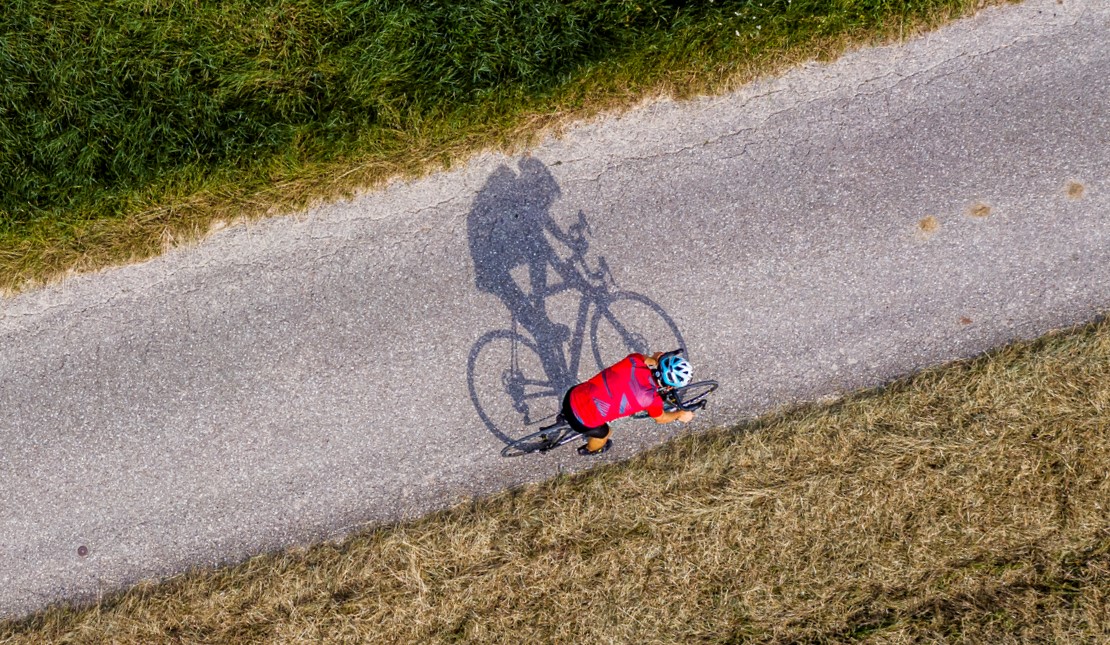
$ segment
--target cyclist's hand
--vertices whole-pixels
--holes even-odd
[[[680,422],[684,423],[688,423],[693,420],[695,414],[691,411],[686,410],[681,412],[677,418]]]

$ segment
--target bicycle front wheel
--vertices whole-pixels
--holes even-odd
[[[576,434],[567,424],[561,424],[543,429],[511,442],[501,450],[502,457],[512,457],[539,452],[544,452],[572,440]]]
[[[716,381],[707,380],[690,384],[681,388],[676,389],[674,393],[681,409],[687,410],[691,410],[704,407],[707,397],[720,386]]]

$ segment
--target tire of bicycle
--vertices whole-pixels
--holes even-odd
[[[565,423],[552,427],[548,427],[511,442],[502,449],[501,453],[503,457],[514,457],[539,452],[545,452],[573,440],[580,435]]]
[[[677,388],[675,393],[680,403],[680,408],[684,410],[694,410],[703,408],[707,402],[706,398],[719,387],[719,383],[712,380],[707,380],[689,384],[681,388]]]
[[[664,407],[664,412],[673,412],[679,410],[696,411],[702,409],[707,405],[707,396],[719,387],[719,382],[708,380],[690,384],[677,390],[673,394],[678,394],[683,405],[678,408],[665,400]],[[645,410],[634,414],[631,418],[636,419],[643,419],[650,418]],[[689,393],[688,397],[681,397],[683,392]]]

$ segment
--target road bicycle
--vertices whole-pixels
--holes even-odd
[[[586,440],[585,436],[571,428],[560,412],[556,417],[555,423],[509,443],[500,453],[505,457],[513,457],[538,452],[543,453],[576,440]],[[680,388],[664,388],[659,391],[664,401],[664,410],[669,412],[678,410],[695,411],[703,409],[708,403],[707,397],[719,387],[718,381],[706,380],[689,384]],[[635,419],[649,418],[646,412],[639,412],[631,417]],[[682,353],[682,348],[664,354],[664,356]]]

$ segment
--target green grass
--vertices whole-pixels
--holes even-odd
[[[930,371],[877,390],[854,394],[831,406],[804,406],[716,432],[686,436],[626,462],[481,499],[412,522],[371,530],[342,542],[258,556],[236,567],[192,572],[161,584],[145,584],[86,608],[56,607],[19,621],[0,622],[0,643],[440,643],[672,643],[1109,642],[1110,633],[1110,322],[1103,322]]]
[[[517,146],[551,127],[607,109],[625,107],[656,93],[686,94],[720,89],[805,58],[828,58],[849,46],[895,38],[972,11],[977,0],[787,0],[692,2],[677,0],[454,0],[419,2],[395,0],[9,0],[0,14],[0,289],[8,291],[64,273],[146,257],[168,245],[202,236],[214,222],[281,212],[352,192],[399,174],[417,175],[483,148]]]

